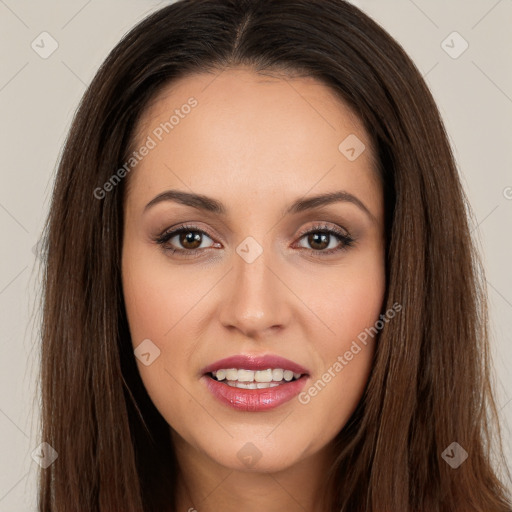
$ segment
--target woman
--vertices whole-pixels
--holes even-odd
[[[108,56],[83,98],[62,154],[46,234],[47,259],[42,357],[42,437],[59,456],[40,476],[40,510],[163,511],[193,510],[422,511],[509,511],[512,503],[492,464],[491,440],[500,443],[496,409],[489,377],[487,322],[481,269],[469,235],[465,198],[439,113],[421,75],[399,45],[368,17],[343,0],[179,1],[158,11],[134,28]]]

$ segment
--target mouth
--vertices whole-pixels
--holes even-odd
[[[232,368],[225,368],[205,374],[215,381],[220,382],[239,389],[266,389],[279,386],[289,382],[299,380],[304,374],[303,374],[280,368],[271,368],[256,371],[252,370]]]
[[[208,390],[222,403],[237,410],[254,412],[267,410],[275,408],[287,402],[300,393],[309,377],[309,372],[301,366],[293,362],[280,357],[267,355],[263,357],[247,356],[235,356],[221,360],[203,369],[201,373]]]

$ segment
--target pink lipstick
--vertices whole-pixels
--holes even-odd
[[[221,402],[237,410],[251,412],[266,411],[277,407],[282,404],[287,402],[300,393],[309,377],[308,370],[294,362],[276,355],[255,356],[251,355],[239,355],[222,359],[204,368],[201,372],[203,381],[211,393]]]

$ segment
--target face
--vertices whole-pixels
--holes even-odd
[[[138,125],[133,145],[138,163],[128,176],[122,258],[122,282],[131,336],[140,375],[152,401],[169,424],[176,443],[225,468],[276,472],[321,454],[346,423],[361,398],[370,373],[375,340],[369,336],[363,344],[361,334],[378,321],[385,292],[383,194],[376,172],[371,141],[357,117],[325,86],[311,78],[284,79],[261,75],[240,67],[214,74],[192,75],[166,88],[149,106]]]

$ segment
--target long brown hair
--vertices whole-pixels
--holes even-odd
[[[493,465],[502,445],[491,380],[483,272],[468,227],[468,206],[439,112],[418,70],[396,41],[361,11],[342,0],[181,0],[152,14],[128,33],[109,55],[85,93],[74,120],[61,157],[46,228],[41,382],[42,410],[41,438],[59,453],[55,462],[40,473],[39,510],[44,512],[95,511],[160,511],[169,509],[175,495],[178,467],[170,439],[169,426],[150,401],[136,367],[125,313],[120,268],[125,178],[100,199],[95,194],[126,161],[137,121],[153,97],[172,81],[198,71],[216,73],[241,64],[257,71],[275,71],[287,76],[311,76],[328,86],[359,115],[375,145],[379,172],[385,187],[387,288],[383,312],[397,302],[404,308],[379,334],[373,368],[363,397],[351,418],[336,438],[336,462],[326,477],[333,492],[330,511],[402,512],[413,511],[511,511],[511,500]],[[455,441],[469,456],[456,470],[441,455]]]

